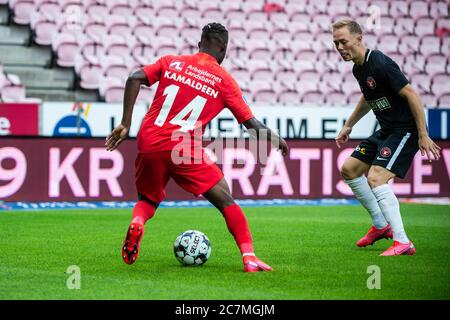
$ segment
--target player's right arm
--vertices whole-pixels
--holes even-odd
[[[345,123],[343,127],[335,139],[338,148],[340,148],[342,144],[346,143],[348,140],[353,127],[355,124],[371,110],[370,106],[368,105],[363,96],[362,95],[355,109]]]
[[[131,125],[132,115],[135,102],[142,84],[149,85],[148,79],[145,73],[142,69],[137,69],[131,73],[127,79],[125,87],[123,105],[123,113],[121,123],[113,129],[113,131],[107,136],[105,146],[108,151],[112,151],[116,149],[122,141],[126,139],[128,136]]]

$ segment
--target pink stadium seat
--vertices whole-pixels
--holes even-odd
[[[331,1],[326,8],[326,11],[330,17],[335,17],[339,15],[345,15],[349,14],[348,11],[348,1],[342,0],[338,0],[334,1]],[[329,26],[328,28],[325,30],[329,30]]]
[[[395,20],[395,19],[388,15],[386,16],[381,16],[380,19],[380,29],[375,28],[374,31],[375,33],[380,35],[383,34],[394,34]]]
[[[274,78],[274,73],[273,68],[269,62],[262,60],[251,60],[247,63],[250,74],[251,80],[258,79],[265,80]]]
[[[125,57],[130,55],[130,50],[133,46],[135,41],[135,37],[128,37],[125,41],[125,38],[119,35],[115,34],[110,34],[110,35],[103,37],[103,42],[105,50],[105,55],[112,55]]]
[[[424,73],[415,73],[417,74],[412,74],[410,77],[410,81],[413,86],[414,87],[418,89],[420,94],[429,93],[431,92],[431,79],[429,75]]]
[[[125,0],[121,1],[113,0],[108,0],[106,3],[108,7],[110,16],[111,15],[120,15],[126,17],[132,16],[134,8]]]
[[[367,1],[361,0],[353,0],[355,1],[350,1],[348,8],[348,14],[353,17],[358,17],[367,14],[369,5]]]
[[[241,7],[241,3],[237,2],[224,1],[219,4],[220,8],[223,13],[224,17],[231,23],[232,22],[240,22],[245,21],[245,18],[246,14]]]
[[[301,98],[300,94],[296,91],[287,89],[281,89],[277,94],[277,99],[278,103],[280,103],[284,105],[296,105],[300,103],[301,102]]]
[[[131,21],[130,17],[123,16],[119,15],[110,15],[105,21],[106,26],[107,30],[107,33],[111,35],[117,35],[121,36],[126,39],[132,32],[134,23],[136,22],[132,21]]]
[[[440,73],[445,72],[446,68],[448,65],[447,57],[443,55],[439,54],[430,54],[426,59],[426,63],[425,70],[427,74],[431,77],[435,75]]]
[[[432,1],[430,4],[430,16],[434,18],[443,18],[448,17],[449,13],[448,3],[444,2],[446,1],[442,1],[436,2],[438,1]]]
[[[178,46],[175,39],[174,38],[160,37],[153,37],[152,40],[155,52],[155,55],[160,57],[165,55],[174,54],[178,51]]]
[[[319,84],[321,76],[320,75],[317,71],[313,70],[315,71],[304,71],[299,73],[299,77],[300,81],[315,83]]]
[[[347,95],[347,101],[346,103],[351,105],[352,106],[356,105],[359,101],[363,93],[355,91]]]
[[[270,33],[271,33],[265,22],[261,21],[251,21],[251,20],[246,23],[247,34],[247,38],[249,39],[253,39],[257,40],[262,39],[269,39],[270,37]]]
[[[105,100],[105,102],[119,102],[123,101],[124,89],[124,81],[120,79],[116,78],[102,78],[100,81],[99,85],[99,89],[101,96],[103,96]]]
[[[155,31],[152,25],[143,23],[140,19],[139,19],[134,26],[132,32],[133,35],[137,38],[140,36],[148,37],[154,34],[156,32]]]
[[[107,26],[105,22],[105,18],[99,15],[94,16],[96,17],[90,17],[89,21],[85,24],[84,28],[84,32],[86,35],[96,39],[102,39],[105,34],[106,36],[107,32]]]
[[[435,36],[428,35],[421,38],[420,51],[422,55],[427,56],[431,54],[441,53],[440,52],[440,39]]]
[[[79,48],[79,44],[77,40],[76,36],[70,33],[59,33],[55,34],[52,40],[52,51],[56,54],[57,60],[57,65],[64,67],[73,67],[75,62],[75,56],[77,55]]]
[[[367,8],[373,7],[377,8],[376,10],[381,14],[379,15],[385,16],[389,15],[389,1],[381,0],[377,0],[375,1],[370,1],[370,6]]]
[[[160,16],[154,20],[154,24],[153,25],[156,33],[154,34],[159,37],[175,38],[178,33],[178,29],[177,25],[182,23],[180,21],[166,17],[162,16]]]
[[[420,37],[422,37],[426,35],[434,35],[436,21],[432,18],[420,18],[416,20],[416,26],[414,30],[415,34]]]
[[[9,6],[12,10],[13,14],[13,21],[18,24],[29,24],[30,22],[30,18],[31,14],[35,11],[35,6],[34,1],[30,0],[10,0],[9,2]]]
[[[280,21],[274,21],[273,23],[273,27],[270,35],[271,39],[281,42],[285,42],[290,41],[291,37],[289,23],[284,22]]]
[[[139,102],[150,104],[152,101],[155,93],[155,89],[151,89],[154,87],[151,87],[141,86],[138,96],[136,101]]]
[[[421,1],[411,1],[409,9],[409,16],[413,19],[417,19],[421,17],[429,17],[429,5],[427,2]]]
[[[394,33],[400,38],[406,35],[410,35],[414,34],[415,26],[415,21],[413,18],[409,17],[400,17],[396,19],[396,24],[394,28]]]
[[[390,1],[390,8],[389,13],[393,18],[397,18],[402,16],[406,16],[409,14],[408,3],[405,1],[396,0],[394,1]]]
[[[268,21],[269,17],[267,13],[263,11],[263,5],[253,2],[246,2],[242,4],[242,6],[243,10],[247,13],[245,18],[249,21]]]
[[[438,106],[438,102],[437,97],[433,94],[422,94],[421,97],[421,99],[424,105],[428,108],[434,108]]]
[[[306,7],[306,11],[310,14],[312,15],[316,14],[325,13],[327,12],[328,5],[328,1],[326,0],[318,0],[314,1],[310,1]]]
[[[273,68],[277,71],[275,71],[275,79],[279,82],[293,82],[297,81],[298,77],[297,78],[298,74],[291,64],[283,62],[285,63],[282,63],[278,62],[276,67]]]
[[[313,62],[317,60],[317,55],[316,51],[309,49],[305,50],[301,50],[295,53],[295,58],[296,60],[309,61]]]
[[[143,37],[138,37],[139,41],[136,42],[130,50],[131,54],[131,55],[136,62],[138,64],[144,66],[153,62],[153,58],[155,57],[155,53],[153,48],[150,43],[151,43],[150,40],[143,41]]]
[[[59,2],[56,0],[44,0],[40,1],[34,1],[37,2],[36,7],[37,11],[40,12],[48,14],[54,17],[56,17],[60,15],[62,11]]]
[[[314,16],[313,16],[310,30],[313,32],[318,32],[319,30],[324,31],[330,33],[332,22],[333,20],[331,16],[327,14],[318,14]]]
[[[408,35],[401,37],[399,46],[398,48],[400,53],[406,56],[407,55],[412,54],[420,52],[419,51],[420,38],[414,35]]]
[[[99,86],[99,82],[102,77],[102,70],[99,57],[87,55],[86,60],[81,66],[79,76],[80,74],[80,86],[85,89],[98,89]]]
[[[34,12],[31,17],[31,25],[34,30],[35,36],[34,40],[37,44],[42,45],[51,45],[53,36],[57,32],[57,28],[58,24],[57,18],[45,12]]]
[[[325,95],[325,99],[324,103],[328,105],[345,105],[346,103],[347,98],[345,94],[345,93],[338,91],[331,91],[333,92],[329,92]]]
[[[248,40],[246,43],[249,49],[249,58],[252,59],[257,59],[270,61],[272,53],[271,52],[271,48],[268,48],[268,43],[267,43],[263,40]]]
[[[249,81],[249,85],[251,90],[253,94],[253,100],[256,102],[270,104],[276,104],[277,102],[277,94],[272,86],[270,81],[264,80],[254,80],[250,82]]]
[[[324,104],[324,96],[322,92],[320,91],[310,91],[312,92],[307,92],[302,95],[301,99],[302,103],[309,104],[319,105],[319,106]]]
[[[96,2],[91,2],[87,4],[85,11],[89,16],[93,18],[96,17],[106,18],[109,14],[109,10],[105,2],[95,1]]]
[[[228,45],[227,52],[228,57],[232,59],[235,58],[243,59],[247,59],[250,52],[248,46],[246,45],[246,41],[244,41],[240,39],[235,39],[231,38]]]
[[[365,33],[367,34],[363,34],[363,43],[369,48],[376,48],[376,46],[378,42],[378,36],[372,33]]]
[[[433,75],[432,81],[431,90],[433,94],[435,94],[436,97],[440,96],[444,94],[450,94],[450,89],[449,85],[450,81],[450,75],[445,73],[441,73],[434,76]]]
[[[442,108],[442,107],[449,108],[450,108],[450,93],[445,93],[438,97],[438,101],[437,105]]]
[[[390,34],[385,34],[387,35],[382,35],[379,37],[379,41],[377,47],[377,49],[388,55],[392,53],[397,53],[398,51],[398,42],[399,40],[397,36]]]
[[[224,14],[221,8],[219,3],[211,1],[203,1],[198,5],[201,9],[202,14],[202,18],[206,18],[210,20],[211,21],[222,21],[224,18]]]

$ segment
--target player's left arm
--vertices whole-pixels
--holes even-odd
[[[399,95],[407,101],[415,121],[418,132],[419,138],[419,148],[421,152],[422,156],[426,155],[429,161],[433,161],[433,156],[436,161],[440,158],[440,154],[439,150],[441,149],[437,144],[432,141],[428,134],[425,117],[423,104],[419,95],[413,88],[410,84],[406,84],[399,92]]]

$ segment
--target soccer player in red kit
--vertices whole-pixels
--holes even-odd
[[[206,125],[225,108],[228,108],[239,122],[258,138],[270,140],[286,156],[288,152],[288,147],[285,141],[255,118],[243,98],[241,90],[231,75],[220,66],[225,56],[228,40],[228,33],[225,27],[218,23],[210,23],[203,27],[198,53],[191,55],[161,57],[157,62],[135,71],[127,79],[124,96],[124,109],[121,124],[117,126],[107,138],[105,143],[107,150],[114,150],[127,136],[131,125],[132,111],[141,85],[150,86],[159,81],[152,105],[144,118],[137,137],[138,156],[135,163],[136,169],[136,184],[139,200],[133,209],[132,220],[122,247],[122,256],[126,264],[133,264],[137,259],[146,221],[153,217],[159,204],[165,197],[165,188],[170,177],[185,190],[196,195],[202,195],[220,211],[225,219],[228,229],[233,236],[242,254],[245,272],[272,271],[271,267],[257,258],[254,253],[253,243],[247,220],[240,206],[236,204],[221,170],[206,157],[201,146],[201,135]],[[201,151],[197,152],[190,153],[191,149]]]

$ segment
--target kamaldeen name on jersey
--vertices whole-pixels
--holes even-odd
[[[219,92],[208,86],[191,79],[179,74],[169,71],[165,71],[164,76],[166,78],[171,79],[175,81],[180,82],[193,88],[200,91],[205,93],[210,96],[216,98],[218,97]]]

